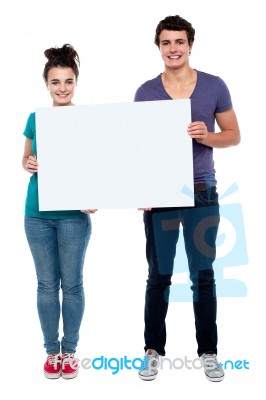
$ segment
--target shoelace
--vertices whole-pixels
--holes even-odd
[[[63,359],[65,363],[68,363],[72,362],[73,363],[76,359],[75,360],[75,355],[73,354],[68,353],[64,353],[62,357],[62,359]]]
[[[56,368],[57,370],[57,364],[59,363],[60,365],[61,361],[60,356],[57,354],[51,354],[53,355],[49,355],[48,358],[48,363],[49,365],[53,365],[55,370]]]
[[[145,363],[147,364],[148,369],[158,369],[158,360],[154,355],[150,354],[146,354],[145,357],[147,357],[147,359]]]
[[[78,368],[78,360],[76,359],[74,354],[64,353],[62,359],[62,364],[63,368],[66,364],[69,364],[71,368],[76,369]]]
[[[220,368],[218,364],[218,360],[217,360],[216,356],[212,355],[207,355],[203,357],[204,363],[204,365],[210,369],[215,370],[220,370]],[[214,365],[215,363],[215,367]]]

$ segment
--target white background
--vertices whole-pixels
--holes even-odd
[[[264,393],[265,326],[265,287],[264,232],[265,220],[262,195],[264,162],[265,61],[263,56],[265,35],[265,1],[227,0],[220,2],[209,0],[188,0],[181,2],[174,0],[128,0],[68,1],[2,0],[0,8],[1,136],[1,292],[1,392],[5,400],[23,398],[44,400],[49,397],[90,398],[144,398],[150,396],[154,399],[165,397],[205,398],[210,395],[218,400],[232,397],[249,399],[256,391]],[[76,104],[81,104],[132,101],[135,91],[140,84],[162,72],[163,65],[156,47],[153,43],[155,27],[162,18],[179,13],[196,27],[196,38],[190,62],[192,67],[221,76],[229,86],[241,128],[242,142],[239,147],[215,151],[217,175],[220,195],[235,182],[240,186],[237,192],[226,198],[224,202],[242,203],[249,258],[248,265],[230,268],[229,276],[246,282],[249,294],[244,298],[219,298],[218,318],[219,332],[219,360],[246,360],[250,362],[250,370],[228,370],[224,382],[216,384],[206,381],[202,371],[185,369],[160,371],[157,380],[151,383],[142,382],[135,371],[122,371],[113,377],[110,371],[81,370],[78,378],[70,382],[62,380],[49,381],[42,376],[42,367],[45,357],[35,303],[36,282],[33,262],[24,236],[23,223],[24,201],[29,176],[21,168],[24,139],[22,134],[28,114],[38,107],[52,104],[41,77],[45,59],[42,53],[46,48],[71,43],[77,49],[81,59],[80,77],[75,99]],[[103,210],[92,216],[93,234],[87,255],[85,269],[86,309],[77,356],[81,358],[108,357],[140,357],[143,353],[143,310],[146,270],[142,215],[136,210]],[[196,357],[192,303],[171,303],[167,320],[168,333],[167,358]]]

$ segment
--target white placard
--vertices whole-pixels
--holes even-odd
[[[191,120],[190,99],[182,100],[157,101],[59,107],[37,108],[36,113],[36,132],[39,169],[38,175],[39,195],[39,211],[58,210],[74,210],[94,208],[125,208],[194,206],[194,199],[181,192],[184,184],[193,190],[193,175],[192,142],[187,133],[187,126]]]

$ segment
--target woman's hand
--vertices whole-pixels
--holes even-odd
[[[79,210],[83,213],[90,214],[96,213],[94,212],[98,211],[98,209],[88,209],[84,210]]]
[[[29,156],[25,163],[25,170],[30,173],[37,173],[38,171],[38,165],[39,165],[37,160],[36,157],[32,156]]]

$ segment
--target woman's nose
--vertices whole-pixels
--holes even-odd
[[[62,82],[59,86],[59,90],[62,92],[65,92],[66,90],[65,84],[63,83]]]

